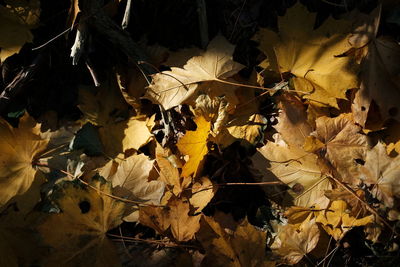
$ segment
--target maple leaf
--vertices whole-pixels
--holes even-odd
[[[162,105],[164,109],[168,109],[186,102],[199,89],[199,83],[212,82],[224,82],[224,79],[231,77],[243,68],[244,66],[232,60],[232,54],[234,50],[234,46],[229,43],[224,37],[219,35],[210,42],[206,52],[201,55],[192,58],[181,68],[172,67],[170,71],[164,71],[153,76],[153,81],[146,93],[145,96],[156,103]],[[206,87],[212,87],[208,83]]]
[[[40,125],[35,122],[27,113],[20,120],[18,128],[13,128],[8,122],[3,119],[0,119],[0,146],[1,150],[0,159],[0,207],[4,205],[9,199],[16,195],[22,194],[29,189],[35,176],[36,171],[32,165],[40,156],[45,150],[49,140],[43,140],[40,136]]]
[[[198,174],[202,167],[202,163],[205,155],[208,153],[207,142],[211,127],[211,122],[206,121],[204,117],[200,116],[195,119],[195,122],[198,128],[194,131],[187,131],[185,135],[178,141],[177,146],[182,155],[187,155],[190,157],[183,166],[181,176],[184,177],[188,177],[193,174],[195,176]]]
[[[127,150],[132,149],[137,150],[148,143],[152,140],[153,136],[150,131],[151,125],[154,120],[154,117],[148,118],[142,116],[138,117],[132,117],[125,121],[120,122],[113,124],[107,124],[106,126],[99,128],[99,133],[101,141],[104,146],[105,154],[112,158],[121,153],[125,153]]]
[[[114,162],[117,166],[112,166],[115,168],[111,175],[107,176],[107,180],[111,181],[113,188],[113,194],[116,196],[145,204],[159,204],[164,191],[165,184],[161,181],[149,181],[150,172],[153,168],[154,164],[154,160],[150,160],[147,156],[140,154],[138,155],[133,155],[122,161],[119,164]],[[139,213],[137,207],[126,208],[124,219],[126,221],[132,222],[138,220]]]
[[[93,179],[89,185],[94,188],[83,187],[75,182],[65,182],[61,184],[59,189],[53,194],[53,199],[60,209],[61,213],[49,214],[43,222],[37,227],[45,243],[53,248],[53,252],[46,258],[46,265],[77,266],[81,265],[94,266],[119,266],[119,259],[115,248],[111,240],[106,237],[107,231],[121,224],[125,206],[122,202],[117,201],[110,197],[111,193],[111,185],[108,183],[104,183],[99,180]]]
[[[317,245],[319,239],[320,233],[317,224],[315,223],[315,219],[308,218],[298,227],[288,224],[279,227],[278,233],[271,247],[272,250],[283,258],[284,261],[289,264],[295,264],[299,262],[305,255],[313,250]]]
[[[110,80],[103,82],[100,87],[88,86],[80,86],[79,91],[79,102],[78,106],[84,115],[86,121],[98,126],[105,126],[116,122],[128,114],[128,105],[117,87],[117,83],[115,79],[110,79]]]
[[[203,215],[201,221],[201,226],[200,230],[196,235],[196,237],[200,242],[206,251],[206,256],[203,261],[204,266],[205,265],[209,264],[217,266],[233,266],[237,267],[244,266],[264,266],[265,258],[265,247],[266,233],[259,231],[245,219],[236,229],[233,233],[230,233],[223,228],[219,223],[212,218]]]
[[[299,3],[288,9],[284,17],[278,17],[278,24],[279,34],[267,29],[261,29],[255,37],[260,43],[259,49],[267,55],[271,66],[276,71],[282,73],[289,72],[297,77],[293,79],[296,90],[310,93],[303,97],[309,99],[314,105],[338,107],[336,100],[338,98],[345,99],[345,93],[349,88],[358,88],[357,69],[351,57],[342,56],[338,57],[352,48],[348,40],[352,31],[352,21],[348,20],[335,20],[330,17],[320,26],[316,30],[314,27],[316,17],[316,13],[309,13],[306,7]]]
[[[316,120],[316,131],[306,140],[305,149],[308,151],[316,152],[318,151],[329,160],[339,173],[344,181],[357,185],[361,181],[356,177],[359,170],[359,165],[356,160],[363,160],[369,147],[367,137],[360,133],[361,128],[354,123],[351,114],[341,114],[340,116],[333,118],[321,117]]]
[[[355,217],[351,216],[347,210],[347,203],[342,200],[334,200],[327,209],[320,212],[316,218],[316,222],[321,223],[326,232],[332,236],[336,240],[340,240],[344,235],[348,231],[353,227],[357,226],[361,226],[365,225],[374,221],[374,216],[372,215],[366,216],[362,218],[358,219]]]
[[[294,190],[290,193],[294,200],[294,205],[305,207],[310,207],[317,203],[323,208],[327,206],[329,202],[323,192],[332,188],[332,184],[328,177],[323,174],[316,155],[306,152],[301,149],[294,146],[290,147],[285,144],[281,144],[270,142],[258,149],[256,154],[252,157],[252,161],[255,168],[259,170],[263,176],[261,179],[266,182],[275,181],[277,178]]]
[[[400,59],[400,45],[396,42],[387,38],[375,38],[367,47],[367,54],[362,63],[361,70],[361,81],[360,90],[356,92],[353,102],[352,109],[356,122],[365,127],[366,120],[371,114],[369,113],[372,100],[379,108],[379,115],[381,116],[374,128],[381,128],[383,124],[387,119],[393,118],[400,120],[398,104],[400,100],[400,67],[398,63]],[[371,126],[366,125],[370,128]]]
[[[19,52],[23,45],[28,42],[32,42],[33,36],[30,30],[38,24],[40,13],[40,0],[25,0],[15,1],[7,0],[4,1],[5,5],[0,5],[0,25],[3,25],[0,29],[0,36],[4,36],[0,40],[0,62],[4,62],[9,57]]]
[[[379,141],[372,149],[367,152],[364,165],[360,169],[360,174],[357,175],[366,183],[373,185],[372,193],[388,207],[393,207],[394,203],[394,197],[400,197],[400,171],[399,167],[400,161],[400,156],[393,158],[391,158],[387,155],[385,146]]]
[[[173,197],[169,199],[167,207],[140,207],[140,215],[139,222],[154,229],[161,234],[165,234],[169,227],[173,237],[178,241],[186,241],[190,240],[194,238],[194,234],[198,231],[199,227],[200,215],[194,216],[189,215],[190,209],[190,204],[186,201],[184,201]]]

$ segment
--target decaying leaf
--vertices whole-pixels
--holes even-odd
[[[20,120],[18,128],[13,128],[8,122],[3,119],[0,119],[0,147],[1,151],[0,156],[0,207],[4,205],[9,199],[16,195],[22,194],[28,190],[32,183],[35,176],[36,171],[33,165],[35,162],[45,150],[49,140],[42,139],[40,136],[40,125],[35,122],[27,113]]]
[[[274,253],[276,253],[281,256],[286,263],[291,264],[295,264],[299,262],[305,255],[313,250],[316,246],[318,242],[320,234],[317,224],[315,223],[315,219],[306,219],[298,228],[290,224],[287,224],[279,228],[277,237],[275,238],[274,242],[271,247]]]
[[[201,226],[200,230],[196,235],[197,238],[203,246],[206,251],[206,256],[203,261],[203,265],[224,266],[233,266],[237,267],[244,266],[264,266],[265,258],[265,249],[266,233],[259,231],[245,219],[242,224],[239,225],[233,233],[227,231],[216,221],[210,217],[203,216],[201,220]]]
[[[211,87],[211,82],[219,82],[234,75],[244,67],[240,64],[233,61],[232,56],[234,48],[225,38],[219,35],[212,40],[209,45],[206,52],[199,56],[194,57],[189,60],[183,68],[172,67],[170,71],[165,71],[153,76],[153,81],[148,90],[145,96],[156,103],[162,105],[166,110],[186,102],[189,98],[193,96],[199,87],[199,83],[209,83],[204,86]]]
[[[327,158],[340,174],[342,179],[347,182],[356,185],[360,183],[360,181],[357,176],[360,166],[357,162],[357,160],[364,160],[366,152],[369,146],[367,137],[360,133],[361,128],[354,123],[351,114],[342,114],[335,118],[321,117],[316,120],[316,131],[306,140],[305,149],[308,151],[316,152],[318,151]]]
[[[165,184],[161,181],[149,181],[150,172],[154,166],[154,160],[150,160],[147,156],[140,154],[138,155],[133,155],[122,161],[118,164],[114,172],[106,178],[112,183],[113,190],[113,194],[119,197],[145,204],[159,204],[164,191]],[[139,215],[138,208],[132,205],[132,207],[126,209],[124,219],[126,221],[133,222],[138,220]]]
[[[372,193],[389,208],[393,207],[395,197],[400,197],[400,160],[400,156],[391,159],[386,153],[386,149],[380,141],[371,150],[367,151],[365,162],[365,164],[361,167],[359,176],[363,179],[365,183],[373,185]]]
[[[338,107],[336,99],[340,98],[344,99],[346,90],[358,87],[357,68],[351,57],[342,56],[338,57],[352,48],[348,40],[352,32],[352,21],[343,19],[341,20],[336,20],[330,17],[320,26],[314,30],[316,14],[308,12],[306,7],[299,3],[288,9],[284,17],[278,17],[278,26],[279,32],[277,33],[268,29],[261,29],[255,38],[260,42],[259,49],[267,55],[271,66],[274,70],[280,73],[290,72],[291,74],[295,75],[294,84],[296,90],[310,93],[303,97],[309,99],[313,105]]]
[[[161,234],[165,234],[169,228],[173,237],[178,241],[187,241],[193,239],[195,234],[198,230],[200,226],[199,222],[201,216],[199,215],[193,216],[189,214],[190,210],[190,206],[188,202],[175,198],[170,198],[166,207],[140,207],[140,213],[139,222],[147,226],[152,228]]]
[[[182,155],[186,155],[190,157],[183,166],[181,176],[184,177],[188,177],[193,174],[195,176],[198,174],[202,167],[202,164],[204,157],[208,152],[207,143],[211,128],[211,123],[207,121],[202,116],[195,118],[195,122],[198,128],[194,131],[187,131],[185,135],[178,141],[177,146]]]
[[[93,180],[90,185],[94,188],[87,187],[83,187],[75,182],[64,182],[56,193],[52,193],[56,195],[54,201],[60,209],[60,213],[50,214],[38,228],[43,238],[44,242],[53,249],[51,254],[45,259],[47,265],[70,266],[77,266],[81,265],[94,266],[119,266],[119,260],[113,242],[106,237],[107,231],[121,224],[125,206],[124,204],[110,197],[111,193],[111,185],[97,180]]]

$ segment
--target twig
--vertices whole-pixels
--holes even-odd
[[[208,25],[206,9],[206,5],[205,0],[197,0],[197,7],[199,26],[201,43],[201,47],[204,49],[206,48],[209,42]]]
[[[72,58],[72,65],[76,66],[77,65],[80,58],[84,51],[85,47],[86,40],[88,35],[86,23],[82,22],[78,25],[78,27],[74,43],[71,49],[70,57]]]
[[[125,10],[124,15],[121,26],[123,30],[127,29],[129,22],[130,22],[131,12],[130,13],[131,8],[132,0],[127,0],[127,2]]]
[[[0,113],[2,113],[7,107],[12,98],[13,98],[20,94],[23,90],[26,84],[30,82],[36,75],[40,70],[40,68],[44,62],[44,57],[42,53],[39,53],[35,58],[32,63],[32,64],[27,67],[24,67],[14,78],[12,82],[8,84],[0,95]]]
[[[247,1],[248,0],[244,0],[238,15],[235,21],[235,23],[230,36],[229,40],[231,41],[232,39],[237,26],[237,24],[239,20],[245,5]]]

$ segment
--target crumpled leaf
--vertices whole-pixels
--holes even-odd
[[[305,150],[315,152],[319,151],[326,157],[339,173],[344,181],[357,185],[360,181],[357,176],[360,166],[356,160],[364,160],[366,151],[369,147],[367,137],[360,133],[361,128],[354,123],[351,114],[342,114],[335,118],[321,117],[316,120],[316,130],[306,141]]]
[[[326,207],[330,201],[325,197],[324,192],[332,188],[331,182],[321,171],[318,161],[318,157],[312,153],[306,152],[296,147],[290,147],[285,144],[281,144],[270,142],[258,149],[256,154],[252,158],[254,167],[260,171],[263,176],[261,181],[269,182],[278,179],[292,188],[290,194],[294,199],[294,205],[305,207],[310,207],[318,203],[321,208]]]
[[[139,222],[147,226],[152,228],[161,234],[167,234],[167,230],[170,229],[172,236],[178,241],[188,241],[194,238],[194,234],[198,231],[199,227],[200,215],[193,216],[189,215],[190,209],[190,204],[187,202],[173,197],[170,198],[166,207],[153,207],[149,206],[145,207],[140,207],[140,213]]]
[[[266,128],[267,122],[266,118],[259,113],[259,104],[256,100],[254,91],[243,87],[241,87],[236,90],[237,99],[243,104],[237,106],[234,112],[226,118],[226,122],[222,125],[220,133],[215,138],[215,142],[223,148],[227,147],[236,141],[240,141],[241,145],[246,147],[253,146],[260,142],[263,136],[263,130]]]
[[[154,160],[150,160],[147,156],[140,154],[138,155],[133,155],[122,161],[118,164],[112,162],[118,166],[114,166],[115,170],[107,178],[107,180],[111,181],[113,189],[113,194],[116,196],[145,204],[153,204],[157,205],[160,204],[160,200],[164,193],[165,184],[161,181],[155,180],[149,181],[149,175],[154,166]],[[133,222],[138,221],[139,217],[138,207],[133,206],[126,209],[124,216],[124,221]]]
[[[317,224],[315,223],[315,219],[307,219],[298,227],[288,224],[279,227],[278,234],[271,246],[272,251],[277,254],[280,255],[287,264],[295,264],[299,262],[305,255],[313,250],[316,246],[318,242],[320,234]]]
[[[187,131],[185,135],[178,141],[177,146],[182,155],[186,155],[190,157],[183,166],[181,176],[184,177],[188,177],[193,174],[196,177],[200,170],[201,170],[204,157],[208,152],[207,143],[211,128],[211,122],[206,121],[204,117],[200,116],[195,119],[195,122],[198,128],[194,131]]]
[[[192,97],[199,87],[199,83],[202,83],[206,86],[212,88],[212,84],[204,84],[204,83],[219,82],[234,75],[244,67],[240,64],[232,61],[232,54],[234,50],[234,46],[230,44],[224,37],[219,35],[210,42],[206,52],[201,55],[191,58],[183,68],[172,67],[170,71],[164,71],[153,76],[153,80],[145,96],[156,103],[162,105],[165,110],[184,103],[191,97]]]
[[[400,159],[400,155],[393,158],[389,157],[386,153],[386,149],[382,143],[378,142],[372,149],[367,152],[364,165],[360,169],[361,175],[359,174],[365,183],[373,185],[372,193],[375,196],[385,204],[385,206],[391,208],[394,204],[394,197],[400,197]]]
[[[334,200],[327,209],[320,212],[316,219],[316,222],[321,223],[326,232],[332,236],[336,240],[340,240],[344,235],[348,231],[353,227],[358,226],[363,226],[374,221],[374,216],[370,215],[359,219],[350,215],[347,207],[347,203],[342,200]]]
[[[168,149],[162,148],[157,142],[156,151],[156,161],[159,169],[160,179],[165,182],[167,187],[171,190],[175,196],[179,196],[185,188],[189,185],[191,181],[189,179],[185,179],[180,176],[178,168],[182,167],[178,158]]]
[[[265,259],[266,233],[258,230],[245,219],[236,229],[233,233],[225,230],[217,221],[210,217],[202,216],[200,231],[195,235],[206,251],[206,256],[202,262],[204,265],[221,266],[233,266],[237,267],[244,266],[264,266]]]
[[[261,29],[256,36],[255,39],[260,42],[259,49],[267,55],[271,66],[276,71],[282,73],[289,72],[297,77],[293,80],[296,91],[310,92],[303,97],[309,99],[313,105],[324,106],[338,107],[336,100],[338,98],[344,99],[346,90],[358,87],[357,72],[357,68],[351,57],[344,56],[338,57],[352,48],[348,40],[352,32],[352,22],[349,20],[335,20],[330,16],[324,23],[316,29],[314,29],[316,14],[308,12],[306,7],[298,3],[287,10],[285,16],[278,18],[278,33],[268,29]]]
[[[37,227],[42,236],[45,243],[52,247],[53,251],[46,259],[46,264],[50,266],[58,265],[59,266],[119,266],[119,260],[114,245],[106,236],[107,231],[121,224],[125,206],[124,204],[110,197],[111,193],[111,185],[97,180],[93,180],[90,185],[95,188],[83,187],[75,182],[64,182],[54,194],[54,200],[60,209],[61,213],[49,214],[42,224]]]
[[[30,30],[38,25],[40,14],[40,0],[25,0],[15,1],[7,0],[3,2],[6,5],[0,5],[0,25],[3,25],[0,28],[0,45],[1,50],[0,53],[0,62],[4,62],[9,57],[19,52],[22,47],[25,43],[33,41],[33,36]]]
[[[49,140],[42,139],[40,136],[40,125],[36,123],[34,119],[27,114],[25,114],[20,120],[18,128],[13,128],[8,122],[3,119],[0,119],[0,147],[1,151],[0,156],[0,207],[4,205],[13,196],[22,194],[28,190],[32,183],[35,176],[36,171],[32,164],[36,161],[45,150]]]

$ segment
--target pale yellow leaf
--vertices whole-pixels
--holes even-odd
[[[206,52],[199,56],[194,57],[187,61],[183,68],[172,67],[170,71],[164,71],[153,76],[153,80],[145,96],[156,103],[162,105],[164,109],[168,109],[186,102],[189,98],[193,97],[198,88],[199,83],[212,82],[218,82],[232,76],[242,69],[244,66],[232,60],[232,54],[234,50],[234,46],[229,43],[224,37],[219,35],[210,42]]]
[[[345,93],[348,89],[358,87],[357,72],[357,67],[354,63],[351,58],[346,56],[338,57],[352,48],[348,40],[353,30],[353,25],[351,20],[336,20],[331,17],[325,20],[323,24],[316,29],[314,29],[316,14],[308,12],[306,7],[298,3],[287,10],[285,16],[278,18],[278,33],[268,29],[261,29],[255,38],[260,42],[259,49],[263,51],[268,57],[271,65],[276,71],[282,73],[289,72],[297,77],[295,80],[295,89],[299,91],[306,91],[310,93],[303,97],[308,99],[315,105],[338,107],[336,100],[338,98],[345,98]]]
[[[133,155],[120,162],[114,173],[107,178],[112,184],[113,190],[113,194],[119,197],[146,204],[153,204],[158,205],[163,194],[165,185],[164,182],[156,180],[149,181],[149,176],[154,166],[154,160],[150,160],[147,156],[141,154],[137,155]],[[131,207],[126,209],[123,220],[131,222],[138,221],[139,216],[138,207],[133,205]]]

